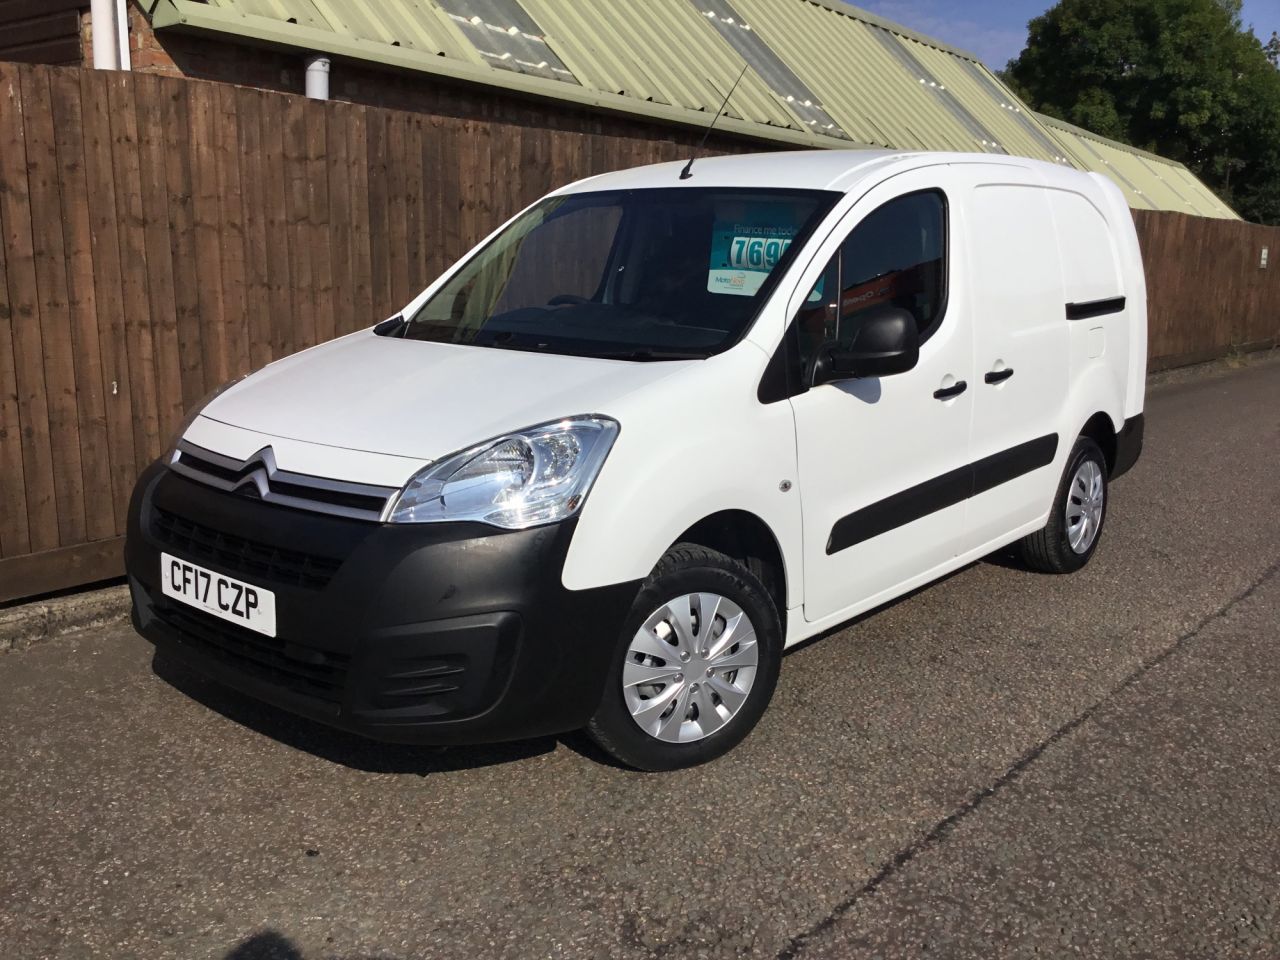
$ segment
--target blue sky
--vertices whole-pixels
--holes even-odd
[[[975,53],[995,70],[1001,68],[1021,51],[1026,40],[1026,23],[1052,5],[1051,0],[855,0],[855,5],[882,15],[920,32]],[[1243,19],[1246,27],[1252,25],[1257,35],[1265,41],[1273,30],[1280,30],[1280,0],[1245,0]]]

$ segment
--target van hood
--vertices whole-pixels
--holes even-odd
[[[317,347],[271,364],[215,398],[203,411],[203,416],[225,424],[281,438],[341,448],[434,461],[479,442],[526,427],[574,415],[609,413],[619,399],[699,361],[635,362],[543,354],[380,337],[367,330]]]

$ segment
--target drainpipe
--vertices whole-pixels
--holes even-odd
[[[324,55],[313,55],[306,60],[305,96],[309,98],[320,100],[329,100],[330,58]]]
[[[131,66],[128,37],[127,0],[90,0],[91,18],[93,65],[95,69],[128,71]]]

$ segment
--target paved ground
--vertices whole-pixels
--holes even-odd
[[[776,701],[758,732],[724,761],[679,775],[643,776],[603,765],[577,740],[441,753],[375,746],[277,714],[176,672],[153,673],[150,648],[124,628],[84,633],[0,658],[0,937],[9,957],[341,958],[494,957],[1280,957],[1280,364],[1266,361],[1229,374],[1158,387],[1148,399],[1148,451],[1136,470],[1116,485],[1108,531],[1092,566],[1073,578],[1040,577],[997,562],[982,563],[787,657]]]

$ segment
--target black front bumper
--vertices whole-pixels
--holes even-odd
[[[288,509],[205,487],[156,464],[140,478],[131,503],[125,554],[136,628],[166,654],[227,685],[291,711],[380,740],[438,744],[479,743],[558,733],[582,727],[596,709],[623,621],[639,586],[631,583],[583,591],[568,591],[560,580],[575,521],[521,531],[505,531],[475,523],[404,525],[371,523]],[[275,593],[278,636],[270,638],[164,596],[160,583],[162,551]]]

